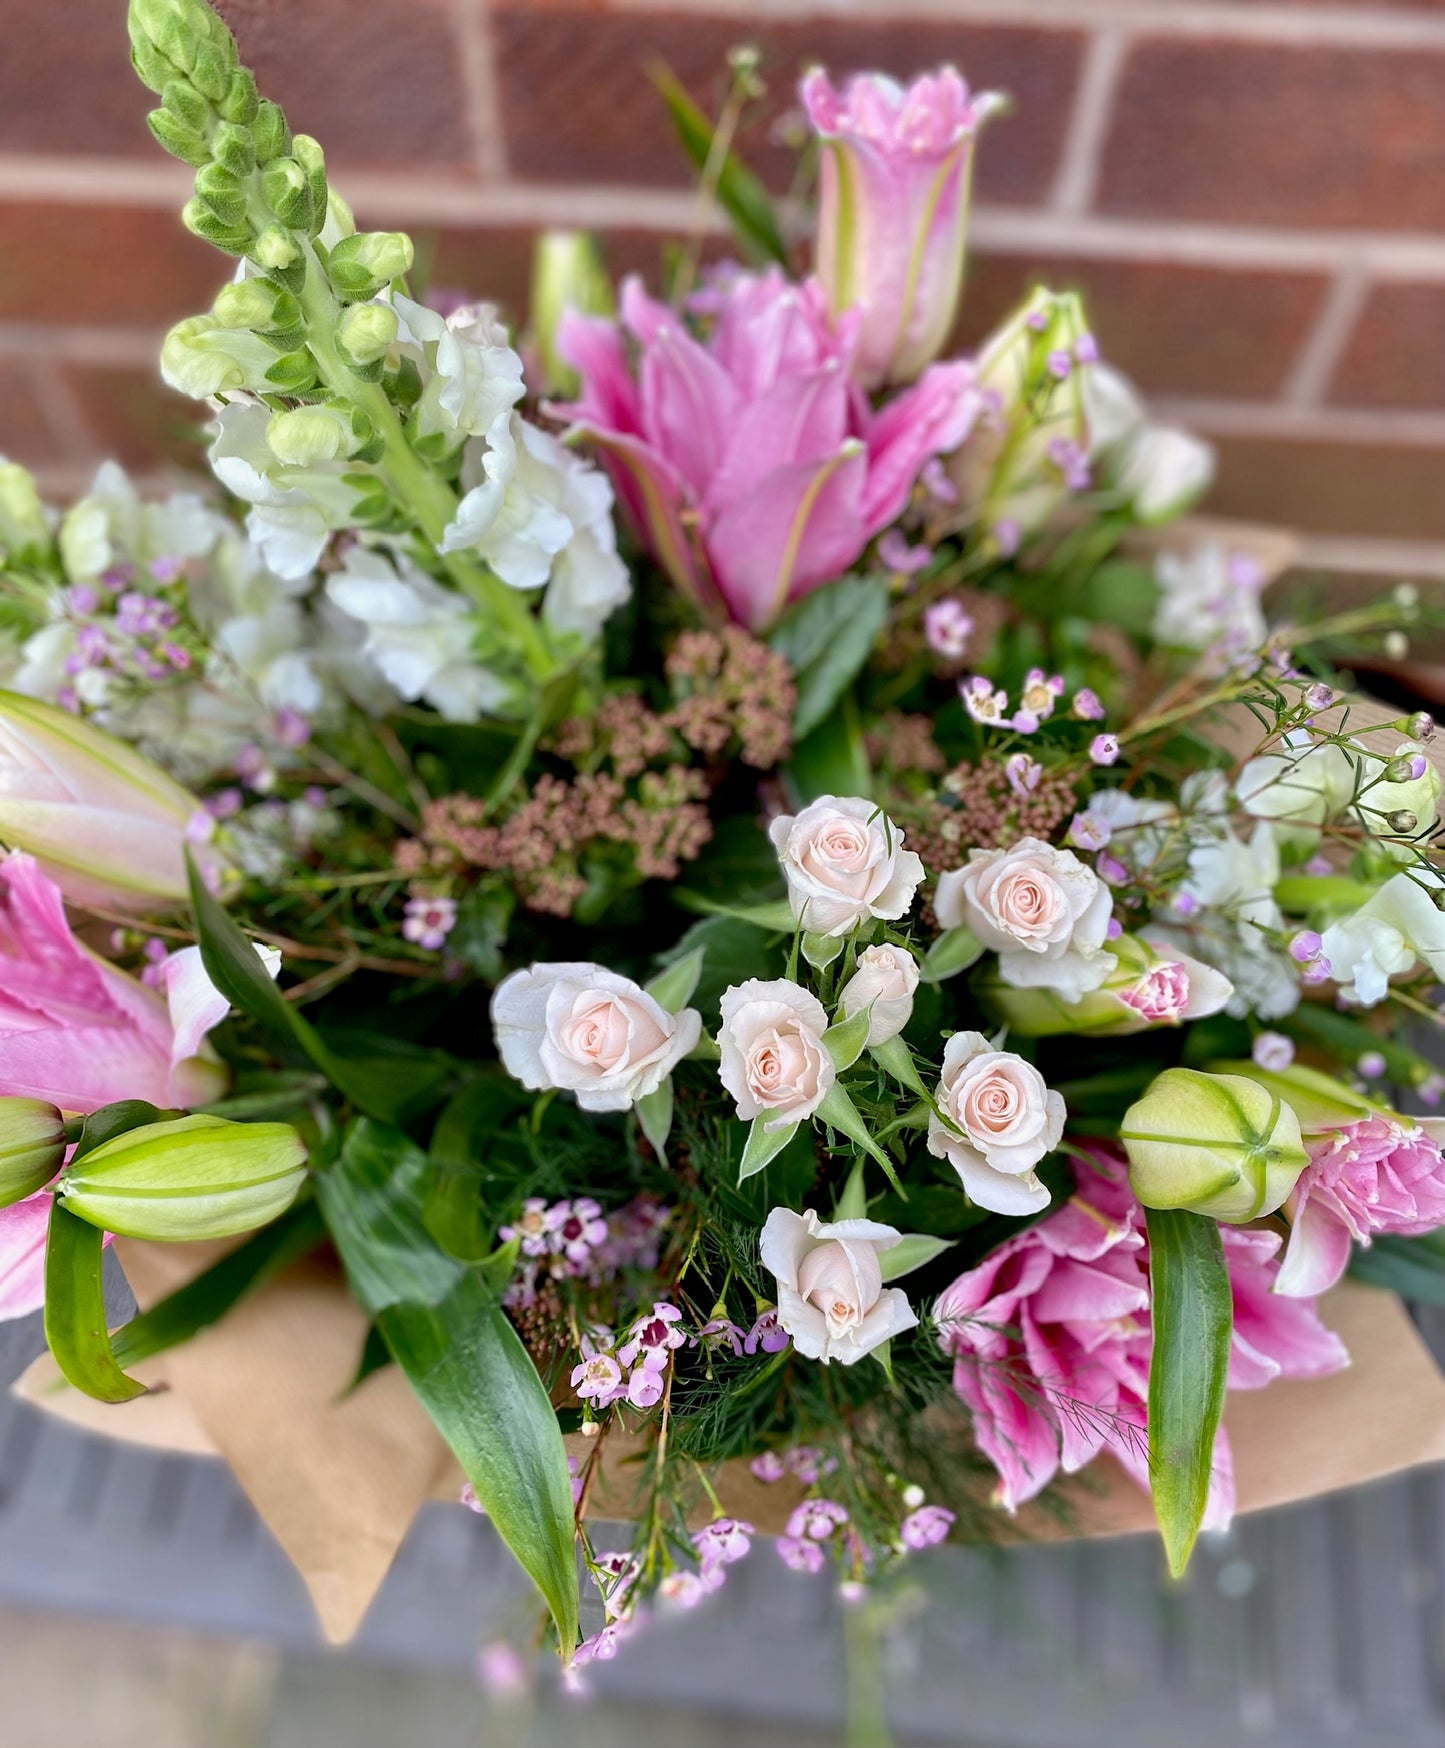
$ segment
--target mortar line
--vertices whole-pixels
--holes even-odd
[[[1056,213],[1086,213],[1094,202],[1118,84],[1131,39],[1126,29],[1109,27],[1096,32],[1089,42],[1079,77],[1054,186],[1047,205]]]
[[[1347,264],[1331,282],[1287,376],[1280,399],[1287,404],[1302,407],[1318,407],[1323,403],[1335,373],[1363,312],[1370,289],[1370,275],[1360,263]]]

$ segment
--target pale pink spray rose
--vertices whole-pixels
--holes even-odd
[[[541,963],[510,974],[494,991],[491,1015],[499,1053],[509,1074],[530,1090],[559,1089],[573,1092],[583,1110],[622,1111],[656,1090],[700,1039],[701,1017],[693,1008],[672,1014],[632,980],[590,962]]]
[[[904,835],[870,799],[825,795],[810,803],[799,815],[774,818],[768,832],[777,851],[794,917],[805,930],[818,935],[839,936],[872,919],[898,920],[908,911],[925,873],[918,854],[904,848]]]
[[[1001,977],[1016,988],[1051,988],[1067,1001],[1076,1001],[1101,984],[1117,964],[1114,955],[1104,950],[1112,908],[1112,895],[1093,870],[1070,851],[1057,849],[1040,839],[1025,836],[1008,849],[971,850],[967,866],[939,876],[934,909],[943,929],[966,925],[986,948],[998,952]]]
[[[851,1365],[894,1335],[916,1326],[916,1318],[902,1289],[884,1287],[879,1257],[901,1241],[896,1228],[861,1218],[823,1223],[812,1209],[800,1214],[776,1207],[763,1227],[760,1243],[762,1262],[778,1280],[778,1319],[791,1336],[797,1352],[809,1358]]]
[[[859,74],[839,92],[820,68],[807,74],[799,90],[807,117],[823,142],[815,266],[836,315],[856,306],[862,314],[857,373],[866,387],[912,380],[941,352],[952,327],[963,282],[973,154],[978,130],[1007,100],[994,92],[972,93],[955,69],[946,67],[905,87],[880,73]]]
[[[1325,1291],[1345,1274],[1354,1242],[1367,1246],[1376,1234],[1414,1235],[1445,1226],[1445,1157],[1434,1136],[1438,1120],[1416,1123],[1377,1113],[1307,1143],[1311,1158],[1284,1207],[1290,1221],[1290,1233],[1276,1290],[1283,1295],[1306,1297]]]
[[[828,1026],[826,1011],[814,995],[787,980],[749,980],[724,992],[720,1006],[722,1024],[717,1039],[720,1051],[719,1080],[736,1101],[738,1116],[747,1121],[767,1116],[767,1130],[811,1118],[836,1080],[836,1068],[822,1038]]]
[[[858,957],[856,969],[839,993],[839,1006],[842,1017],[847,1020],[866,1008],[871,1010],[866,1047],[874,1047],[898,1035],[908,1023],[920,977],[917,961],[906,949],[885,943],[866,948]]]
[[[621,287],[621,322],[568,312],[558,330],[558,349],[582,381],[580,399],[555,410],[600,444],[620,502],[655,557],[681,589],[755,631],[767,628],[794,599],[847,572],[874,536],[897,520],[925,463],[961,444],[979,411],[970,367],[963,361],[931,366],[916,384],[875,409],[859,390],[853,372],[860,318],[853,313],[833,321],[818,281],[791,284],[777,268],[756,276],[732,269],[718,276],[708,292],[712,326],[699,337],[674,310],[649,298],[635,278]],[[627,339],[637,348],[636,368],[629,362]]]
[[[1098,1171],[1081,1167],[1076,1195],[1044,1219],[1008,1241],[946,1290],[934,1307],[942,1347],[956,1358],[954,1388],[972,1412],[978,1445],[999,1472],[998,1501],[1010,1512],[1039,1493],[1061,1471],[1074,1474],[1107,1449],[1143,1489],[1148,1489],[1146,1407],[1152,1342],[1146,1229],[1142,1210],[1130,1195],[1122,1163],[1101,1156]],[[1312,1377],[1334,1372],[1349,1362],[1343,1345],[1320,1321],[1312,1302],[1283,1300],[1273,1292],[1279,1238],[1268,1231],[1221,1229],[1234,1300],[1234,1325],[1228,1382],[1231,1389],[1260,1388],[1276,1377]],[[1227,1434],[1221,1429],[1216,1442],[1206,1527],[1225,1527],[1233,1511],[1233,1485]]]
[[[1062,1096],[1048,1088],[1038,1070],[1017,1055],[994,1049],[979,1032],[955,1033],[946,1044],[936,1096],[938,1111],[930,1115],[927,1142],[930,1153],[952,1162],[970,1198],[978,1205],[1006,1215],[1036,1212],[1049,1204],[1049,1191],[1033,1168],[1059,1144],[1067,1112]]]

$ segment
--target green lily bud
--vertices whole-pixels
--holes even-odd
[[[245,190],[239,178],[219,163],[209,163],[198,171],[195,181],[196,196],[227,226],[233,228],[245,222],[247,207]]]
[[[52,537],[34,477],[19,464],[0,460],[0,554],[23,561],[34,561],[50,551]]]
[[[401,232],[364,232],[345,237],[331,250],[327,263],[329,277],[337,293],[349,302],[369,300],[385,285],[408,272],[413,262],[414,252],[410,238]]]
[[[300,321],[300,305],[293,295],[265,279],[249,278],[228,284],[218,293],[213,306],[214,317],[224,328],[263,331],[290,328]]]
[[[1386,1107],[1355,1092],[1336,1079],[1299,1063],[1292,1063],[1288,1069],[1276,1071],[1262,1069],[1252,1062],[1229,1062],[1216,1065],[1219,1072],[1253,1081],[1271,1094],[1280,1098],[1295,1112],[1303,1136],[1316,1136],[1333,1131],[1372,1115],[1388,1111]]]
[[[258,97],[254,75],[246,67],[238,67],[232,71],[226,96],[221,100],[219,107],[222,117],[227,122],[249,127],[256,117],[258,106]]]
[[[255,150],[250,131],[243,126],[222,121],[216,128],[210,140],[210,149],[215,162],[236,178],[247,177],[256,167]]]
[[[264,166],[285,155],[290,148],[291,136],[284,114],[276,104],[264,99],[258,102],[255,115],[250,125],[258,163]]]
[[[0,1098],[0,1209],[24,1199],[48,1184],[60,1168],[66,1145],[64,1121],[57,1107],[37,1098]]]
[[[1245,1223],[1281,1207],[1308,1161],[1296,1112],[1277,1094],[1246,1077],[1176,1068],[1160,1073],[1144,1096],[1126,1111],[1120,1133],[1128,1157],[1131,1188],[1144,1206],[1165,1209],[1183,1208],[1233,1224]]]
[[[280,1216],[294,1201],[305,1178],[306,1149],[296,1130],[282,1123],[241,1123],[208,1116],[194,1115],[125,1131],[71,1163],[56,1187],[68,1210],[91,1224],[121,1235],[154,1241],[175,1242],[220,1238],[252,1230]]]
[[[248,331],[221,326],[212,316],[204,315],[185,319],[170,330],[161,348],[161,374],[167,385],[198,400],[244,389],[263,393],[267,387],[266,372],[275,355],[266,342]]]
[[[378,302],[355,303],[344,309],[336,327],[336,342],[344,358],[355,367],[366,367],[378,364],[386,355],[396,339],[399,326],[397,314],[390,305]]]
[[[221,220],[206,202],[194,196],[186,204],[182,211],[182,220],[188,230],[227,253],[238,255],[244,254],[251,244],[253,233],[248,223],[230,225]]]
[[[570,308],[589,315],[611,316],[616,308],[612,285],[603,265],[594,239],[586,233],[573,231],[547,231],[538,238],[533,255],[531,287],[532,336],[545,371],[548,387],[555,393],[571,395],[579,384],[575,373],[561,359],[556,350],[556,335],[563,313]]]
[[[258,235],[252,254],[258,264],[272,271],[282,271],[295,265],[301,259],[301,250],[289,232],[280,225],[270,224]]]
[[[205,136],[188,128],[167,109],[160,108],[149,112],[146,119],[152,135],[169,154],[195,167],[206,166],[211,160],[211,148]]]
[[[311,195],[306,172],[293,157],[275,159],[264,171],[262,179],[262,194],[268,208],[283,223],[294,229],[309,229],[313,215]]]
[[[267,427],[267,442],[272,451],[283,464],[304,468],[353,455],[371,436],[369,423],[358,409],[330,403],[298,408],[274,414]],[[357,430],[358,419],[365,426],[364,433]]]

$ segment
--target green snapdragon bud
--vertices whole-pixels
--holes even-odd
[[[247,204],[245,190],[238,176],[218,163],[210,162],[198,171],[195,181],[196,197],[206,205],[225,226],[235,229],[246,223]]]
[[[348,302],[370,300],[386,284],[410,271],[414,255],[411,239],[403,232],[364,232],[345,237],[331,250],[327,265],[332,284],[338,295]]]
[[[292,138],[292,155],[306,174],[312,211],[309,229],[314,236],[324,224],[327,210],[328,187],[322,148],[313,137],[299,133]]]
[[[254,117],[250,125],[258,163],[264,166],[285,155],[290,148],[291,136],[283,113],[277,105],[267,100],[259,100]]]
[[[221,115],[226,122],[248,127],[256,120],[259,103],[255,79],[248,68],[239,66],[232,71],[226,96],[221,101],[219,106]]]
[[[0,1209],[30,1196],[50,1182],[60,1168],[66,1145],[64,1121],[57,1107],[43,1100],[16,1097],[0,1099]]]
[[[283,271],[294,267],[301,259],[301,249],[289,232],[281,225],[271,224],[264,228],[257,238],[251,257],[260,265],[272,271]]]
[[[390,305],[379,302],[352,303],[343,311],[338,321],[335,336],[338,348],[347,362],[354,367],[363,369],[380,364],[397,338],[399,323],[396,312]]]
[[[198,197],[192,197],[182,210],[182,220],[188,230],[225,252],[236,255],[246,254],[254,234],[248,223],[228,224],[219,218],[208,203]]]
[[[281,412],[272,417],[267,428],[267,442],[273,453],[285,465],[307,467],[353,456],[371,440],[372,432],[370,422],[360,410],[343,402],[330,402]]]
[[[315,360],[306,347],[299,347],[274,359],[264,372],[266,382],[272,391],[288,394],[306,394],[316,389],[319,381]]]
[[[277,1218],[295,1199],[305,1178],[306,1149],[295,1129],[280,1123],[245,1123],[194,1115],[128,1130],[75,1160],[62,1176],[56,1190],[70,1212],[92,1224],[124,1236],[156,1241],[177,1242],[220,1238],[251,1230]]]
[[[194,132],[177,119],[169,109],[161,108],[150,112],[147,117],[147,123],[154,138],[171,155],[195,167],[203,166],[211,162],[211,147],[204,134]]]
[[[18,464],[0,459],[0,555],[23,561],[33,561],[42,557],[49,551],[52,544],[50,530],[35,480],[28,470]]]
[[[1145,1207],[1188,1210],[1237,1225],[1273,1212],[1285,1202],[1308,1161],[1296,1112],[1276,1093],[1243,1076],[1174,1068],[1162,1072],[1124,1115],[1120,1133],[1128,1159],[1130,1185]]]
[[[215,113],[211,104],[186,78],[169,79],[162,92],[162,106],[180,124],[195,133],[206,135],[215,119]]]
[[[221,18],[202,0],[130,0],[128,26],[136,68],[145,83],[160,93],[166,81],[160,70],[185,74],[206,96],[218,101],[225,94],[238,59],[234,40]]]
[[[255,148],[249,129],[241,125],[221,121],[216,127],[210,139],[210,150],[215,162],[230,174],[238,178],[249,176],[256,166]]]
[[[263,278],[248,278],[227,284],[218,294],[213,305],[213,314],[220,325],[229,329],[247,329],[259,332],[290,329],[301,321],[300,305],[294,295]]]
[[[313,215],[311,192],[306,172],[294,157],[276,159],[266,167],[262,177],[262,195],[268,209],[284,224],[295,230],[309,230]]]

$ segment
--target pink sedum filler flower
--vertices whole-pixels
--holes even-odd
[[[1325,1291],[1343,1276],[1355,1241],[1367,1246],[1375,1234],[1407,1235],[1445,1226],[1445,1156],[1425,1126],[1378,1113],[1346,1126],[1310,1145],[1310,1160],[1284,1207],[1292,1225],[1276,1289],[1279,1294],[1303,1298]]]
[[[649,297],[634,277],[622,286],[620,322],[568,312],[559,329],[559,351],[581,379],[580,399],[556,411],[601,445],[620,501],[653,554],[679,587],[755,631],[769,627],[789,603],[846,572],[874,536],[897,520],[925,463],[959,447],[981,405],[968,364],[932,365],[915,385],[874,410],[854,380],[860,322],[856,313],[830,318],[823,289],[814,279],[797,286],[775,268],[759,276],[732,270],[717,278],[707,303],[717,309],[708,331],[699,338],[675,311]],[[627,339],[638,349],[635,366],[628,359]]]
[[[955,1357],[954,1387],[973,1415],[978,1446],[999,1471],[998,1501],[1010,1512],[1038,1494],[1059,1472],[1076,1473],[1107,1448],[1142,1487],[1148,1489],[1146,1406],[1152,1340],[1146,1231],[1142,1210],[1130,1194],[1122,1163],[1101,1155],[1097,1171],[1081,1167],[1075,1196],[1048,1217],[1011,1239],[943,1292],[935,1309],[942,1347]],[[1221,1228],[1236,1310],[1229,1376],[1230,1388],[1258,1388],[1277,1378],[1325,1375],[1349,1363],[1343,1345],[1319,1320],[1313,1303],[1283,1300],[1272,1290],[1278,1271],[1276,1233]],[[1233,1512],[1233,1486],[1227,1436],[1219,1433],[1206,1527],[1223,1527]]]
[[[942,350],[952,326],[963,280],[973,152],[978,130],[1007,103],[999,93],[972,93],[956,70],[946,67],[905,87],[879,72],[858,75],[839,91],[820,68],[808,73],[799,89],[806,115],[823,142],[816,265],[835,314],[856,307],[860,311],[859,374],[866,387],[913,380]]]

